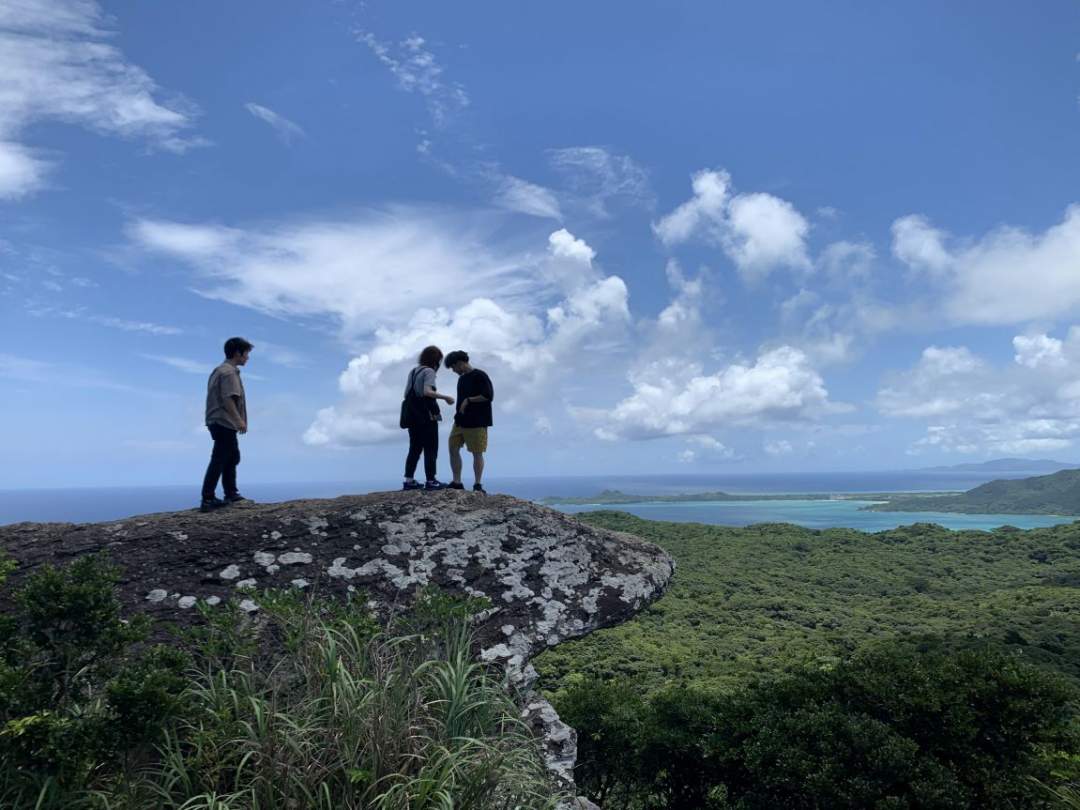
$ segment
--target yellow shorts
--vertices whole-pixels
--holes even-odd
[[[459,451],[463,444],[470,453],[483,453],[487,451],[488,441],[488,431],[487,427],[465,428],[456,425],[452,428],[449,438],[449,449]]]

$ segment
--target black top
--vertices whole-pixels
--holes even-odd
[[[457,388],[457,399],[455,405],[455,424],[464,428],[487,427],[492,425],[492,408],[491,401],[494,395],[492,383],[487,374],[478,368],[459,376]],[[467,398],[479,395],[487,397],[488,402],[469,402],[464,415],[460,411],[461,404]]]

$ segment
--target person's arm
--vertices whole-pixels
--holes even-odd
[[[439,394],[431,384],[425,383],[424,386],[424,396],[429,398],[438,399],[442,399],[450,405],[454,404],[454,398],[448,395]]]
[[[224,407],[233,423],[239,426],[238,431],[241,435],[247,432],[247,425],[240,414],[238,406],[239,396],[232,395],[225,398],[224,403]]]

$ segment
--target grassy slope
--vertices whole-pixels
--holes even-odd
[[[1003,514],[1039,514],[1080,515],[1080,470],[1064,470],[1053,474],[1016,480],[994,480],[959,495],[894,497],[885,504],[869,507],[873,511],[902,511],[909,512],[926,511]]]
[[[740,529],[696,524],[653,522],[616,512],[596,512],[582,518],[590,523],[635,534],[663,547],[676,558],[678,570],[667,595],[630,622],[559,646],[536,659],[543,689],[555,689],[571,672],[639,674],[650,688],[679,679],[714,686],[731,686],[755,674],[770,675],[807,660],[827,663],[859,646],[900,637],[940,636],[962,644],[986,638],[1021,650],[1032,661],[1061,671],[1080,681],[1080,524],[1028,531],[956,532],[926,523],[872,535],[844,529],[816,531],[785,524],[764,524]]]

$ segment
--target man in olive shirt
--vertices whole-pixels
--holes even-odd
[[[208,382],[205,421],[214,443],[211,457],[204,479],[202,490],[201,511],[208,512],[234,502],[245,500],[237,491],[236,468],[240,461],[240,452],[237,436],[247,432],[246,400],[239,368],[247,363],[253,344],[240,337],[232,337],[224,345],[225,361],[212,372]],[[225,497],[222,501],[216,497],[216,488],[220,477]]]
[[[492,415],[493,385],[485,372],[470,365],[469,356],[465,351],[457,350],[447,355],[444,362],[447,367],[459,375],[457,390],[457,406],[455,414],[455,422],[449,437],[449,449],[453,481],[447,486],[452,489],[463,489],[461,449],[463,445],[472,454],[474,475],[474,491],[484,493],[482,479],[485,463],[484,454],[487,450],[488,440],[488,428],[493,424]]]

